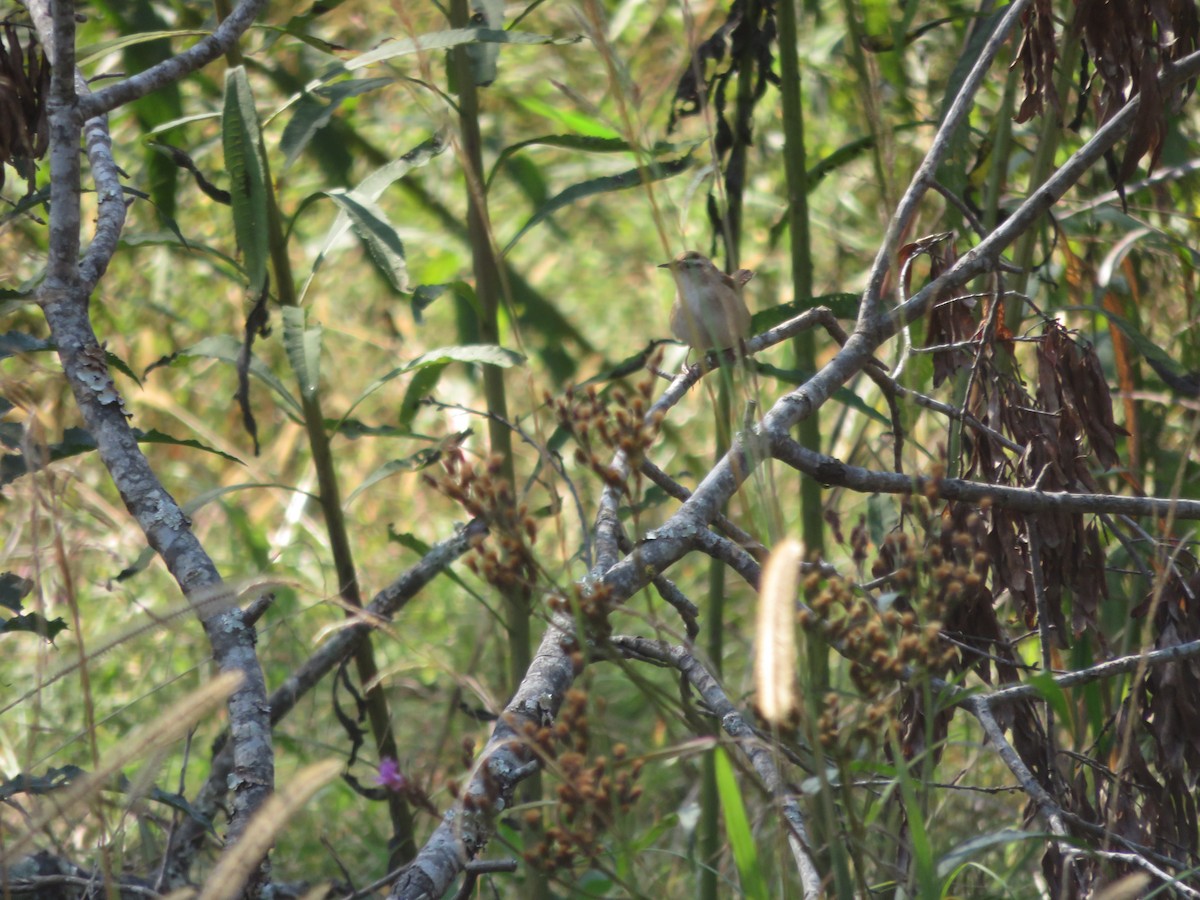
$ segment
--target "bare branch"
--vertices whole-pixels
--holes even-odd
[[[573,617],[554,614],[526,675],[504,712],[479,756],[461,796],[411,864],[399,875],[388,896],[393,900],[442,897],[465,866],[493,834],[495,818],[510,807],[516,785],[537,770],[537,757],[525,736],[525,728],[536,728],[555,716],[576,674],[571,654],[576,645]]]
[[[859,328],[874,328],[879,318],[885,277],[902,235],[923,197],[932,184],[937,170],[948,152],[956,132],[969,113],[974,98],[988,74],[996,55],[1028,5],[1028,0],[1015,0],[1009,7],[991,35],[943,119],[927,153],[893,215],[872,267],[860,309]]]
[[[229,698],[229,711],[234,733],[232,839],[240,836],[252,815],[273,789],[274,767],[264,679],[255,652],[255,629],[247,626],[213,563],[192,532],[187,517],[159,481],[138,446],[121,397],[109,373],[106,356],[88,319],[88,298],[96,278],[104,270],[123,223],[123,204],[102,119],[89,123],[89,150],[99,163],[102,238],[86,277],[79,270],[81,173],[79,147],[83,120],[76,91],[74,3],[64,1],[51,3],[53,64],[49,104],[51,193],[50,242],[46,278],[37,295],[84,422],[124,502],[186,596],[194,602],[221,672],[239,672],[242,686]],[[46,25],[45,6],[39,4],[34,24]]]
[[[635,658],[659,660],[681,672],[701,695],[721,727],[735,742],[757,772],[768,792],[779,808],[788,829],[790,845],[797,863],[806,899],[822,896],[820,875],[810,857],[811,842],[796,795],[786,787],[776,765],[777,756],[770,746],[759,737],[727,696],[711,673],[685,648],[643,638],[630,636],[615,636],[612,640],[613,645]]]
[[[826,485],[835,485],[866,493],[885,493],[905,495],[922,495],[977,504],[986,502],[1025,513],[1056,511],[1089,514],[1107,513],[1134,516],[1162,516],[1171,513],[1178,519],[1200,519],[1200,501],[1150,497],[1131,497],[1123,495],[1056,492],[975,482],[961,479],[937,479],[927,476],[911,476],[848,465],[835,458],[806,449],[785,434],[774,434],[771,441],[772,455]]]
[[[1005,737],[990,707],[986,697],[974,696],[965,700],[961,705],[968,709],[978,720],[993,747],[1001,759],[1018,780],[1026,794],[1034,801],[1052,833],[1060,837],[1065,837],[1067,832],[1064,822],[1064,812],[1037,780]]]
[[[1150,652],[1134,654],[1097,664],[1084,669],[1058,675],[1053,678],[1054,684],[1061,688],[1069,688],[1114,677],[1118,675],[1136,671],[1143,667],[1148,668],[1200,657],[1200,639]],[[1043,686],[1026,684],[997,690],[987,695],[988,702],[993,705],[1012,702],[1045,696]]]
[[[454,535],[437,543],[415,564],[379,592],[363,610],[356,610],[354,616],[279,686],[268,698],[271,725],[277,724],[294,709],[296,703],[341,663],[349,658],[372,631],[390,620],[432,580],[469,549],[475,541],[487,533],[486,524],[477,519],[458,529]],[[203,816],[212,819],[227,791],[227,779],[232,769],[233,759],[227,733],[217,739],[216,745],[221,748],[212,761],[210,772],[193,805]],[[167,854],[170,884],[177,886],[185,882],[187,868],[205,832],[202,824],[191,818],[185,819],[176,833]]]
[[[235,9],[214,31],[187,50],[91,95],[83,100],[80,109],[84,118],[91,118],[111,111],[180,79],[213,61],[228,51],[250,27],[267,6],[267,0],[242,0]]]

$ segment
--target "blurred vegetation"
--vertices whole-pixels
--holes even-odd
[[[757,271],[746,296],[755,312],[826,304],[851,328],[858,296],[899,197],[1000,11],[989,5],[805,1],[797,9],[812,296],[796,296],[773,3],[648,2],[507,5],[502,26],[509,34],[542,35],[527,42],[470,44],[470,65],[495,73],[477,88],[482,184],[470,184],[447,51],[415,48],[421,37],[446,33],[447,13],[436,3],[276,3],[242,43],[302,324],[292,334],[320,327],[318,396],[354,567],[365,601],[469,517],[427,479],[454,453],[485,470],[494,445],[482,366],[439,348],[497,343],[516,495],[536,524],[536,584],[525,600],[536,646],[546,617],[545,598],[586,577],[593,560],[581,536],[592,527],[600,487],[546,400],[591,384],[614,408],[624,408],[648,374],[625,363],[665,336],[673,285],[655,266],[687,248],[726,260],[729,194],[721,115],[711,103],[682,116],[677,91],[698,46],[753,9],[769,23],[760,63],[771,73],[751,108],[736,262]],[[280,268],[270,268],[267,324],[252,345],[267,377],[250,377],[246,429],[235,362],[261,283],[246,248],[238,249],[232,209],[201,188],[190,167],[217,189],[238,192],[228,173],[227,60],[112,116],[115,151],[132,201],[122,247],[91,302],[135,426],[179,441],[142,445],[227,580],[275,600],[260,621],[258,650],[270,686],[278,685],[345,618],[329,520],[321,508],[302,368],[318,358],[313,343],[291,344],[279,298]],[[4,569],[29,580],[24,609],[67,626],[50,642],[19,632],[1,634],[0,771],[8,780],[86,769],[211,677],[210,648],[92,452],[68,446],[80,421],[50,349],[10,337],[48,335],[29,292],[46,260],[44,209],[27,203],[4,220],[3,433],[14,466],[48,452],[57,460],[28,476],[4,468]],[[1195,104],[1167,113],[1153,154],[1159,179],[1140,189],[1150,159],[1095,168],[1031,234],[1028,282],[1012,281],[1032,302],[1011,304],[1001,323],[1013,363],[1034,393],[1043,313],[1094,348],[1114,397],[1120,463],[1088,460],[1097,491],[1200,499],[1190,373],[1197,370]],[[855,666],[832,652],[827,677],[802,670],[802,718],[787,751],[810,762],[812,740],[821,741],[829,763],[806,772],[780,760],[805,802],[830,891],[894,893],[902,845],[916,855],[914,892],[923,896],[1032,896],[1048,892],[1026,799],[966,715],[927,727],[923,741],[900,735],[898,689],[865,687]],[[604,756],[615,772],[637,773],[623,803],[564,841],[548,890],[559,897],[684,897],[714,871],[716,896],[801,896],[789,851],[770,801],[734,754],[719,756],[702,715],[681,700],[677,673],[634,663],[588,665],[568,705],[587,764],[549,764],[544,775],[544,822],[556,822],[553,804]],[[514,686],[507,599],[477,574],[482,563],[456,564],[407,605],[372,641],[378,686],[386,700],[400,768],[439,811],[450,803]],[[1094,132],[1100,118],[1094,96],[1080,101],[1076,62],[1058,70],[1058,102],[1013,121],[1024,97],[1018,35],[1003,50],[938,178],[989,228]],[[98,794],[86,816],[48,826],[38,844],[87,866],[106,855],[108,871],[156,871],[181,798],[191,798],[205,777],[220,717],[124,770],[135,788]],[[833,488],[820,492],[825,559],[849,581],[866,582],[886,545],[895,560],[920,547],[910,583],[914,598],[938,595],[946,582],[928,549],[960,529],[942,504]],[[275,876],[363,885],[388,872],[395,818],[339,780],[297,813],[273,850]],[[138,71],[212,28],[212,9],[173,0],[94,4],[80,27],[79,65],[90,79]],[[1055,651],[1054,669],[1079,668],[1146,647],[1149,617],[1129,615],[1155,586],[1105,523],[1106,594],[1083,607],[1069,584],[1054,619],[1071,633]],[[892,412],[865,377],[819,411],[818,448],[850,465],[893,469]],[[1112,761],[1126,681],[1096,682],[1067,694],[1048,688],[1060,750]],[[350,755],[351,739],[332,711],[330,680],[305,698],[275,731],[279,786],[308,763]],[[710,466],[717,435],[710,378],[663,421],[653,463],[691,488]],[[776,465],[746,482],[728,514],[766,546],[803,533],[795,475]],[[734,431],[753,399],[765,409],[839,349],[819,332],[811,358],[785,348],[760,353],[754,379],[737,375],[730,404]],[[733,702],[750,708],[755,591],[730,578],[717,661]],[[904,405],[905,471],[962,475],[970,451],[942,417]],[[944,380],[931,353],[911,353],[899,378],[902,386],[964,406],[969,388],[961,370]],[[953,230],[959,255],[975,242],[962,210],[931,194],[910,223],[904,241]],[[720,781],[721,852],[701,859],[698,786],[706,757]],[[653,591],[626,603],[617,627],[677,639],[679,625]],[[674,511],[674,502],[642,480],[621,511],[632,535],[645,535]],[[1168,554],[1189,569],[1190,525],[1144,522],[1157,545],[1141,548],[1161,572]],[[500,821],[488,855],[520,858],[538,838],[520,811]],[[668,573],[705,610],[709,561],[690,555]],[[1037,636],[1029,609],[996,590],[996,618],[1016,637]],[[500,291],[491,334],[477,292],[480,253],[491,254]],[[491,896],[532,896],[529,869],[483,877]],[[24,829],[44,794],[6,794],[5,829]],[[1053,3],[1060,64],[1075,45],[1072,5]],[[490,247],[468,229],[470,192],[485,191]],[[370,737],[349,774],[370,787],[381,764]],[[732,51],[695,59],[710,84],[728,70]],[[1041,666],[1035,639],[1012,644],[1017,663]],[[695,356],[671,344],[659,364],[670,374]],[[419,807],[411,809],[419,848],[437,820]],[[805,596],[853,606],[830,584],[810,585]],[[27,186],[11,170],[4,197],[19,205]],[[916,320],[905,341],[928,344],[927,320]],[[1074,778],[1104,780],[1078,761],[1062,765]],[[752,833],[753,859],[738,853],[738,828]],[[884,348],[888,368],[901,362],[902,344]],[[907,291],[930,275],[919,258]],[[361,188],[381,168],[404,173]]]

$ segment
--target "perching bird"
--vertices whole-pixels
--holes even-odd
[[[670,328],[675,338],[702,352],[710,349],[721,350],[738,347],[750,335],[751,315],[741,294],[741,288],[755,275],[751,270],[741,269],[731,276],[724,273],[702,254],[696,251],[687,251],[672,261],[657,267],[670,269],[676,281],[677,293],[670,312]]]

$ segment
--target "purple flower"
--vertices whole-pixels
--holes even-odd
[[[400,772],[397,760],[390,757],[384,757],[381,761],[375,780],[377,784],[395,792],[402,792],[408,789],[408,782],[405,776]]]

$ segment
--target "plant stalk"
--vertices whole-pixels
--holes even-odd
[[[326,431],[319,390],[311,393],[301,389],[300,393],[306,433],[317,477],[319,498],[337,577],[339,597],[346,606],[346,615],[350,617],[363,607],[347,526],[340,498],[340,489],[329,437]],[[378,682],[378,668],[369,636],[354,653],[357,674],[363,687],[368,719],[379,758],[389,757],[400,760],[386,696]],[[278,203],[265,147],[260,147],[266,179],[268,243],[277,296],[281,306],[299,306]],[[401,794],[388,792],[388,808],[393,832],[389,865],[394,868],[410,861],[417,854],[411,809]],[[226,59],[232,65],[242,64],[240,49],[235,44]],[[216,0],[218,20],[228,14],[228,0]]]
[[[472,253],[476,294],[481,314],[479,329],[481,342],[500,344],[499,312],[503,294],[498,258],[492,239],[483,179],[482,142],[479,121],[479,97],[466,48],[461,46],[451,51],[450,56],[458,102],[462,164],[467,186],[468,237]],[[500,458],[500,473],[516,494],[516,477],[503,371],[498,367],[484,365],[483,370],[484,393],[489,415],[487,423],[491,453]],[[529,591],[519,586],[503,591],[508,644],[508,692],[515,692],[526,676],[531,660],[531,639]],[[540,868],[529,866],[526,896],[538,900],[549,896],[548,880]],[[543,796],[540,770],[524,781],[520,788],[520,799],[525,803],[537,805]],[[471,11],[467,0],[452,0],[450,7],[451,27],[464,28],[470,25]],[[540,840],[542,828],[525,821],[523,828],[523,838],[528,849]]]

